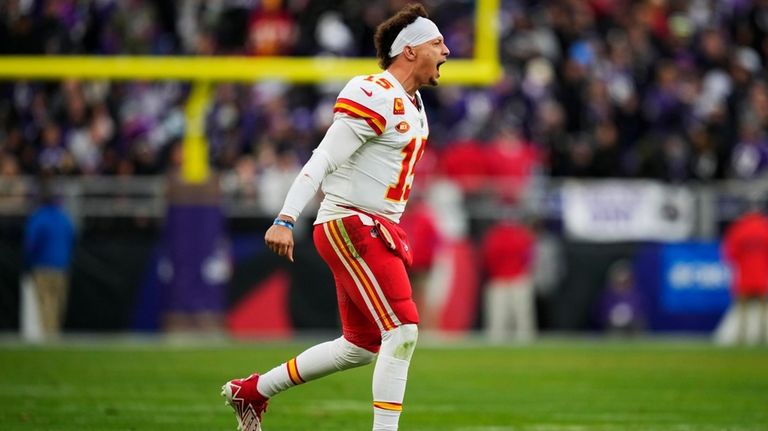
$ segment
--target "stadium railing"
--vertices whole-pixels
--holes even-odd
[[[137,217],[164,218],[167,207],[167,176],[96,176],[60,177],[55,180],[57,191],[70,211],[78,217],[88,218]],[[768,179],[758,180],[730,180],[711,183],[690,183],[682,186],[695,197],[695,237],[712,237],[717,235],[718,225],[735,219],[755,197],[768,195]],[[472,197],[464,202],[467,219],[492,221],[505,215],[505,206],[518,209],[521,204],[537,218],[559,221],[563,218],[562,198],[565,182],[581,180],[538,177],[524,191],[523,202],[506,204],[493,192],[504,186],[498,179],[484,178],[479,183],[484,183]],[[37,185],[34,177],[24,176],[16,178],[0,178],[0,218],[22,217],[29,214],[33,206]],[[262,207],[257,196],[242,197],[242,191],[235,187],[222,185],[221,206],[228,218],[254,218],[271,216],[271,211]],[[610,183],[608,179],[598,180],[584,179],[580,181]],[[661,183],[663,187],[681,187],[668,185]],[[222,184],[227,180],[220,178]]]

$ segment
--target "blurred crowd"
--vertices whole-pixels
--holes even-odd
[[[483,186],[482,177],[504,178],[522,187],[533,174],[550,176],[654,178],[672,182],[759,177],[768,167],[768,82],[763,68],[768,56],[768,0],[502,0],[499,21],[499,36],[504,75],[490,88],[445,86],[423,91],[431,123],[431,154],[423,168],[457,178],[466,190]],[[7,0],[0,3],[0,55],[213,55],[374,56],[372,37],[376,25],[406,1],[240,0],[167,2],[158,0]],[[159,174],[179,160],[178,147],[184,132],[184,106],[190,85],[182,82],[119,82],[66,80],[57,82],[9,81],[0,83],[0,176],[25,174],[106,175]],[[248,84],[217,83],[206,127],[212,164],[243,184],[264,188],[258,180],[291,178],[319,140],[332,118],[332,105],[341,83],[299,86],[273,81]],[[454,58],[471,58],[474,41],[474,1],[432,0],[424,2],[441,28]]]

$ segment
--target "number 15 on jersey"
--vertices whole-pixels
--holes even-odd
[[[403,157],[397,183],[389,185],[386,195],[386,200],[397,202],[404,202],[408,200],[413,182],[414,171],[416,164],[423,155],[427,142],[427,138],[412,138],[409,142],[403,149],[401,153]]]

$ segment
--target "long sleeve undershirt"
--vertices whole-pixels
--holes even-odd
[[[296,220],[309,201],[313,198],[325,177],[337,169],[365,143],[364,138],[342,119],[337,118],[329,128],[324,137],[294,181],[287,195],[282,209],[279,214],[289,216]]]

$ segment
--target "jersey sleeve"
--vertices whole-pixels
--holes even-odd
[[[335,121],[330,127],[325,136],[310,158],[294,181],[285,199],[283,207],[279,214],[285,214],[297,220],[299,215],[308,202],[316,193],[325,177],[334,171],[350,157],[363,143],[345,123]]]
[[[388,100],[386,90],[378,86],[373,82],[367,81],[362,77],[356,77],[351,80],[340,93],[334,106],[334,121],[344,121],[364,141],[374,138],[385,132],[387,125],[387,121],[385,108]]]

